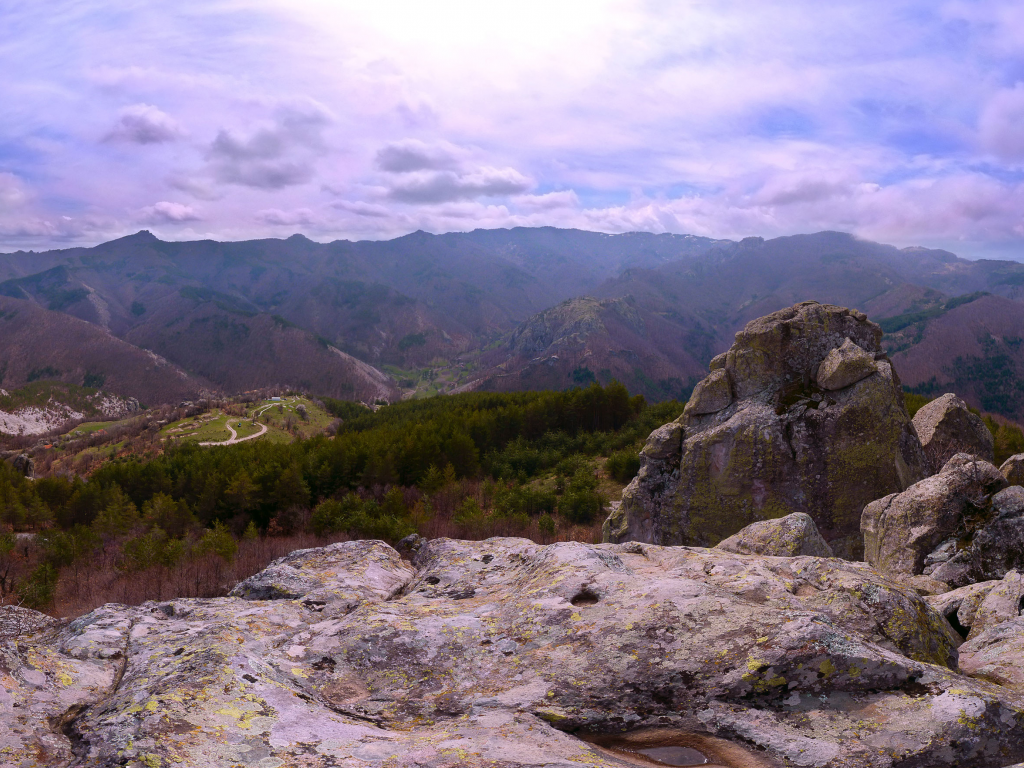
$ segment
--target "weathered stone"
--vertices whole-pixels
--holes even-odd
[[[966,639],[974,623],[978,610],[990,591],[1001,582],[995,581],[988,581],[966,586],[937,595],[927,596],[926,600],[932,607],[946,618],[954,629]]]
[[[1011,456],[1000,467],[1000,471],[1006,478],[1010,485],[1024,485],[1024,453]]]
[[[12,465],[15,470],[26,477],[34,477],[34,459],[27,454],[18,454],[12,461]]]
[[[983,521],[969,521],[938,549],[944,550],[941,560],[934,551],[926,560],[926,569],[931,559],[937,562],[930,574],[935,578],[955,586],[1003,578],[1008,571],[1015,569],[1024,570],[1024,487],[1011,485],[992,496]]]
[[[974,616],[969,640],[988,629],[1018,616],[1024,609],[1024,577],[1016,571],[1011,571],[1005,575],[1003,579],[995,583],[985,595]]]
[[[939,581],[929,576],[923,575],[892,574],[893,577],[923,596],[939,595],[951,591],[951,587],[947,583]]]
[[[860,347],[849,339],[846,339],[841,347],[832,350],[818,368],[817,377],[817,385],[824,390],[839,390],[851,385],[863,379],[877,371],[873,355],[866,352]]]
[[[261,572],[241,582],[229,594],[249,600],[301,599],[303,603],[322,613],[325,618],[349,613],[363,602],[388,599],[406,583],[413,570],[390,546],[380,541],[360,541],[341,543],[315,549],[297,550],[275,561]]]
[[[339,583],[366,597],[349,614],[327,619],[301,599],[246,601],[237,598],[191,599],[132,607],[107,605],[56,632],[53,627],[0,644],[4,668],[0,749],[11,765],[142,766],[167,765],[464,766],[613,768],[624,761],[593,743],[605,736],[673,744],[696,739],[732,767],[884,768],[957,764],[994,768],[1024,759],[1024,700],[1009,691],[956,674],[958,636],[919,596],[865,564],[809,557],[774,558],[678,547],[563,543],[542,547],[520,538],[465,542],[442,539],[429,542],[416,554],[414,573],[375,543],[351,542],[292,559],[305,578],[318,584]],[[359,565],[366,554],[404,586],[385,598],[377,570]]]
[[[894,493],[868,504],[863,511],[861,527],[864,537],[865,559],[880,570],[918,575],[924,571],[926,557],[948,537],[953,534],[971,518],[979,516],[988,506],[989,495],[1005,486],[1006,480],[993,465],[966,454],[957,454],[949,460],[939,473],[917,483],[901,493]]]
[[[604,525],[605,542],[641,541],[668,544],[714,545],[750,524],[799,512],[808,513],[837,556],[858,560],[863,550],[858,526],[864,505],[888,492],[901,491],[926,475],[926,460],[904,405],[901,385],[880,347],[881,329],[861,314],[835,306],[806,302],[749,323],[709,379],[730,381],[734,400],[716,413],[697,413],[704,408],[689,407],[678,420],[651,435],[652,452],[641,454],[641,470],[624,492],[622,504]],[[819,388],[816,377],[822,361],[848,341],[872,358],[873,373],[844,388],[831,392]]]
[[[820,535],[810,516],[803,513],[794,513],[781,518],[753,523],[720,543],[716,548],[733,553],[788,557],[803,556],[832,557],[833,553],[828,545]]]
[[[961,646],[961,669],[963,673],[1024,692],[1024,617],[1018,617],[996,625],[980,633]]]
[[[664,506],[669,503],[678,485],[680,473],[679,464],[682,451],[682,439],[684,428],[678,420],[661,426],[650,434],[640,454],[641,466],[637,476],[627,488],[631,489],[629,505],[624,503],[612,508],[602,527],[603,539],[607,542],[619,542],[634,539],[642,541],[653,541],[655,520]]]
[[[969,410],[966,403],[954,394],[948,393],[922,407],[914,416],[913,422],[933,472],[938,472],[952,456],[958,453],[966,453],[990,462],[994,461],[994,438],[981,418]]]
[[[732,394],[727,370],[720,368],[713,371],[695,387],[693,392],[684,409],[684,414],[691,415],[700,415],[714,413],[722,410],[732,403]]]

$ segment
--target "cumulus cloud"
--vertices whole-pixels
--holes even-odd
[[[798,172],[777,174],[771,177],[752,197],[752,202],[757,205],[774,206],[784,206],[805,203],[813,203],[838,197],[847,197],[852,193],[853,181],[843,174],[812,171]]]
[[[155,144],[175,141],[185,136],[185,130],[174,118],[156,107],[145,103],[140,103],[122,109],[114,126],[106,136],[104,140],[141,144]]]
[[[193,207],[183,204],[166,201],[161,201],[151,206],[147,206],[140,211],[140,219],[145,222],[155,224],[175,224],[202,220],[201,216]]]
[[[580,204],[579,198],[574,190],[567,190],[537,195],[522,195],[516,199],[516,206],[527,211],[549,211],[557,209],[578,208]]]
[[[318,224],[318,219],[310,209],[304,208],[287,211],[273,208],[260,211],[255,214],[256,220],[266,224],[289,226],[302,225],[306,226]]]
[[[441,142],[430,144],[414,139],[408,139],[387,144],[376,152],[375,162],[378,168],[386,172],[399,173],[426,170],[455,170],[459,168],[465,152],[446,142]]]
[[[1024,84],[1018,82],[1013,89],[1001,89],[989,100],[981,114],[979,122],[980,139],[984,148],[1003,160],[1018,161],[1024,159]]]
[[[271,190],[307,183],[315,176],[315,161],[324,151],[323,129],[333,121],[328,111],[314,103],[310,102],[279,109],[274,121],[247,134],[241,134],[225,129],[220,130],[207,152],[209,170],[217,182]]]
[[[27,196],[18,177],[13,174],[5,172],[0,172],[0,210],[8,210],[13,209],[23,204],[26,200]]]
[[[401,202],[433,204],[481,197],[517,195],[528,191],[533,185],[532,181],[512,168],[502,168],[482,167],[471,172],[463,173],[452,171],[418,171],[405,174],[394,180],[388,192],[389,197]]]
[[[386,144],[375,154],[375,166],[384,173],[385,196],[396,201],[413,204],[437,204],[486,197],[521,195],[534,186],[533,181],[511,167],[500,168],[472,163],[468,150],[447,142],[426,143],[412,138]]]
[[[332,203],[332,207],[352,213],[360,216],[374,218],[388,218],[392,216],[392,212],[384,206],[360,201],[339,201]]]

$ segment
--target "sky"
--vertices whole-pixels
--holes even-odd
[[[92,245],[143,229],[170,240],[307,236],[314,240],[390,238],[420,229],[432,232],[547,225],[616,233],[640,230],[731,238],[839,230],[895,245],[943,247],[964,256],[1024,259],[1024,2],[829,0],[515,0],[174,0],[3,0],[0,17],[0,251]]]

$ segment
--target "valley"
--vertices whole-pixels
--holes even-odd
[[[1024,265],[1007,261],[968,261],[946,251],[886,246],[836,232],[738,241],[643,233],[616,235],[541,227],[431,235],[420,231],[394,240],[318,243],[298,235],[283,240],[166,242],[145,231],[91,248],[0,254],[0,385],[10,391],[41,380],[94,388],[150,406],[223,398],[251,389],[277,388],[371,404],[459,392],[557,389],[618,381],[652,401],[685,399],[713,356],[725,350],[750,319],[807,298],[859,308],[884,325],[884,346],[897,362],[905,385],[922,393],[949,387],[980,408],[1011,419],[1024,419],[1024,397],[1014,382],[1024,351],[1015,340],[1024,337]]]

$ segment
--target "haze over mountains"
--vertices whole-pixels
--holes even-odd
[[[859,308],[886,328],[886,343],[904,383],[913,387],[952,388],[975,404],[1010,417],[1024,417],[1024,397],[1014,375],[1024,362],[1024,265],[1005,261],[968,261],[942,250],[894,248],[834,232],[737,242],[681,235],[638,233],[610,235],[574,230],[520,228],[434,235],[418,232],[389,241],[316,243],[298,234],[285,240],[165,242],[144,231],[94,248],[0,254],[0,386],[10,389],[40,377],[94,385],[153,404],[215,390],[231,392],[272,385],[291,386],[322,395],[369,401],[429,391],[559,388],[615,378],[651,399],[683,397],[746,321],[806,299]]]

